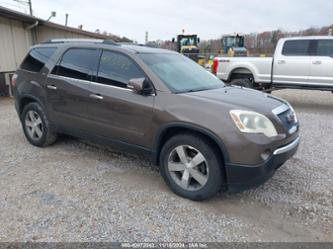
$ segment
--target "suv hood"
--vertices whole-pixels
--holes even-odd
[[[204,101],[218,103],[225,106],[229,106],[236,109],[249,110],[264,113],[271,113],[272,110],[280,106],[285,103],[284,101],[271,95],[254,90],[245,88],[232,86],[216,89],[203,91],[189,93],[185,93],[186,96],[191,97],[198,98]]]

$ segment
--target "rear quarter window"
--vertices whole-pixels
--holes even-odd
[[[309,50],[310,44],[310,40],[291,40],[285,42],[283,47],[282,54],[286,56],[308,56],[310,55]]]
[[[42,47],[40,48],[34,48],[30,50],[28,54],[22,63],[20,68],[28,71],[35,72],[39,72],[44,66],[47,62],[52,56],[55,53],[56,49],[55,47]]]

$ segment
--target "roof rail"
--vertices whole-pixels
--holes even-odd
[[[86,43],[100,43],[112,45],[120,45],[118,44],[112,40],[94,39],[77,39],[73,38],[75,39],[51,39],[44,42],[42,43],[44,44],[48,44],[53,43],[51,44],[60,43],[81,43],[79,42]]]
[[[103,40],[102,44],[103,43],[104,44],[115,45],[119,46],[121,44],[119,44],[114,41],[110,39],[106,40]]]
[[[140,43],[126,42],[120,42],[116,44],[124,45],[137,46],[147,46],[147,45]]]

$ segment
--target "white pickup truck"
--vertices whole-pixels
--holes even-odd
[[[256,89],[269,91],[280,88],[308,89],[333,91],[333,37],[326,36],[320,37],[297,37],[280,39],[277,45],[273,58],[269,57],[218,57],[214,58],[214,62],[212,68],[212,72],[220,79],[228,83]]]

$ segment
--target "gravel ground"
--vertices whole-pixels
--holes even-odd
[[[31,146],[24,137],[14,108],[12,99],[0,98],[0,241],[205,241],[333,241],[333,148],[332,137],[333,117],[332,113],[333,97],[332,93],[309,91],[284,90],[273,93],[288,100],[296,109],[301,125],[302,142],[298,154],[284,165],[265,185],[249,191],[232,195],[221,194],[209,201],[198,203],[183,199],[175,195],[166,187],[156,168],[146,160],[133,155],[119,153],[111,149],[68,138],[63,138],[53,146],[42,149]]]

